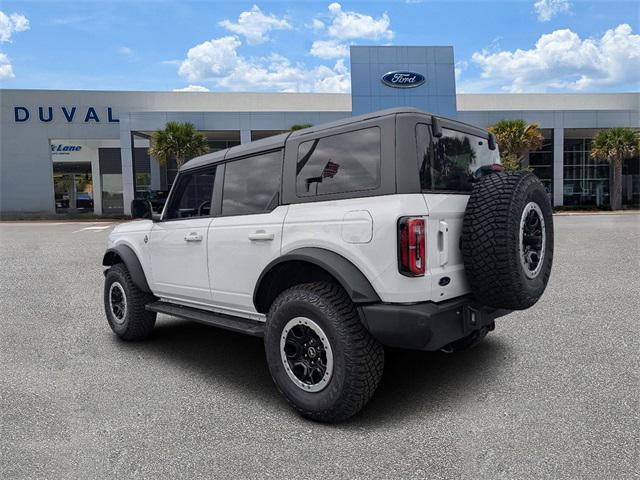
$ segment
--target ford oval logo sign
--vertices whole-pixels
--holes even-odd
[[[425,83],[425,77],[421,74],[415,72],[405,71],[391,71],[382,76],[381,80],[385,85],[396,88],[412,88],[417,87]]]

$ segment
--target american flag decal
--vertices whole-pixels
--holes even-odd
[[[330,177],[328,178],[333,178],[337,173],[339,168],[339,164],[335,163],[334,163],[329,160],[323,169],[321,176],[323,178]]]

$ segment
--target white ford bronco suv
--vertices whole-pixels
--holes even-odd
[[[494,328],[494,319],[511,311],[530,307],[541,297],[550,276],[553,252],[552,210],[545,189],[533,173],[503,173],[494,136],[482,129],[408,108],[395,108],[287,133],[194,158],[180,169],[160,217],[155,217],[147,200],[133,200],[132,213],[138,220],[119,225],[111,232],[103,262],[105,270],[104,306],[110,327],[123,340],[142,340],[152,333],[158,312],[264,338],[266,359],[276,387],[303,416],[333,423],[356,414],[372,396],[383,374],[384,346],[433,351],[454,351],[470,347]]]

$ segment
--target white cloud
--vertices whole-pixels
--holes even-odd
[[[468,67],[468,61],[464,60],[462,60],[455,63],[454,74],[455,72],[455,79],[457,82],[460,78],[462,74]]]
[[[328,28],[328,34],[335,39],[344,40],[362,39],[375,40],[390,40],[394,37],[394,32],[390,30],[390,18],[386,12],[377,19],[365,14],[349,11],[343,11],[341,4],[333,2],[328,7],[332,20]]]
[[[195,46],[188,50],[186,59],[182,61],[178,70],[178,74],[190,81],[200,81],[198,80],[223,76],[233,70],[240,61],[236,50],[241,44],[240,40],[234,36],[226,36],[219,38],[204,42]]]
[[[210,91],[207,87],[199,85],[189,85],[186,87],[175,89],[172,90],[175,92],[208,92]]]
[[[571,4],[569,0],[536,0],[534,4],[534,9],[538,16],[538,21],[548,21],[557,14],[567,12],[571,9]]]
[[[390,28],[390,20],[386,11],[377,20],[371,16],[356,12],[343,10],[341,4],[333,2],[328,6],[330,21],[328,26],[322,21],[317,18],[313,19],[312,30],[316,32],[324,32],[329,38],[325,40],[315,40],[308,54],[323,59],[331,59],[344,58],[349,55],[349,48],[348,41],[357,39],[374,40],[391,40],[395,34]]]
[[[351,81],[349,72],[344,63],[344,59],[338,59],[333,68],[322,66],[317,67],[311,72],[311,76],[313,83],[312,91],[317,92],[324,92],[345,93],[350,91]]]
[[[486,85],[501,87],[504,91],[515,92],[561,90],[586,91],[619,86],[637,86],[640,82],[640,35],[632,33],[632,27],[627,24],[621,24],[615,28],[608,30],[599,38],[582,38],[569,29],[558,30],[540,37],[533,48],[528,50],[500,51],[493,53],[486,51],[473,53],[472,61],[481,68]]]
[[[325,27],[325,25],[321,20],[313,18],[315,19],[312,20],[311,29],[317,32],[323,30]]]
[[[118,53],[123,54],[121,55],[129,56],[133,55],[134,51],[130,47],[124,46],[122,46],[118,48]]]
[[[29,29],[29,21],[24,15],[15,13],[8,15],[1,11],[0,12],[0,42],[10,42],[13,33],[25,31]]]
[[[349,53],[349,49],[348,45],[341,43],[337,40],[315,40],[313,43],[309,53],[314,56],[325,59],[345,58]]]
[[[6,54],[0,52],[0,80],[4,79],[13,78],[15,77],[10,60]]]
[[[286,18],[279,18],[272,14],[264,14],[256,4],[249,11],[241,12],[236,23],[226,20],[219,22],[219,25],[236,34],[244,36],[248,44],[253,45],[262,43],[268,40],[267,33],[272,30],[289,30],[293,28],[289,23]]]
[[[234,91],[279,91],[296,92],[300,91],[325,92],[347,92],[350,87],[350,76],[343,60],[339,60],[333,67],[323,66],[308,68],[302,64],[292,64],[287,58],[277,54],[259,58],[245,57],[239,54],[237,50],[241,43],[237,37],[224,37],[200,43],[187,52],[187,57],[180,65],[178,73],[191,82],[209,82],[218,88]]]

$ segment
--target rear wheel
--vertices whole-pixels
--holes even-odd
[[[384,366],[384,352],[382,346],[365,329],[353,304],[342,288],[332,283],[318,282],[295,286],[280,294],[271,307],[268,316],[265,337],[265,349],[271,375],[279,390],[293,407],[305,417],[320,421],[335,422],[347,419],[359,411],[370,399],[379,383]]]
[[[145,306],[154,300],[154,296],[139,289],[134,283],[125,265],[120,263],[109,268],[105,277],[104,298],[105,313],[109,324],[113,331],[123,340],[141,340],[147,338],[151,333],[155,325],[156,313],[147,311]]]

